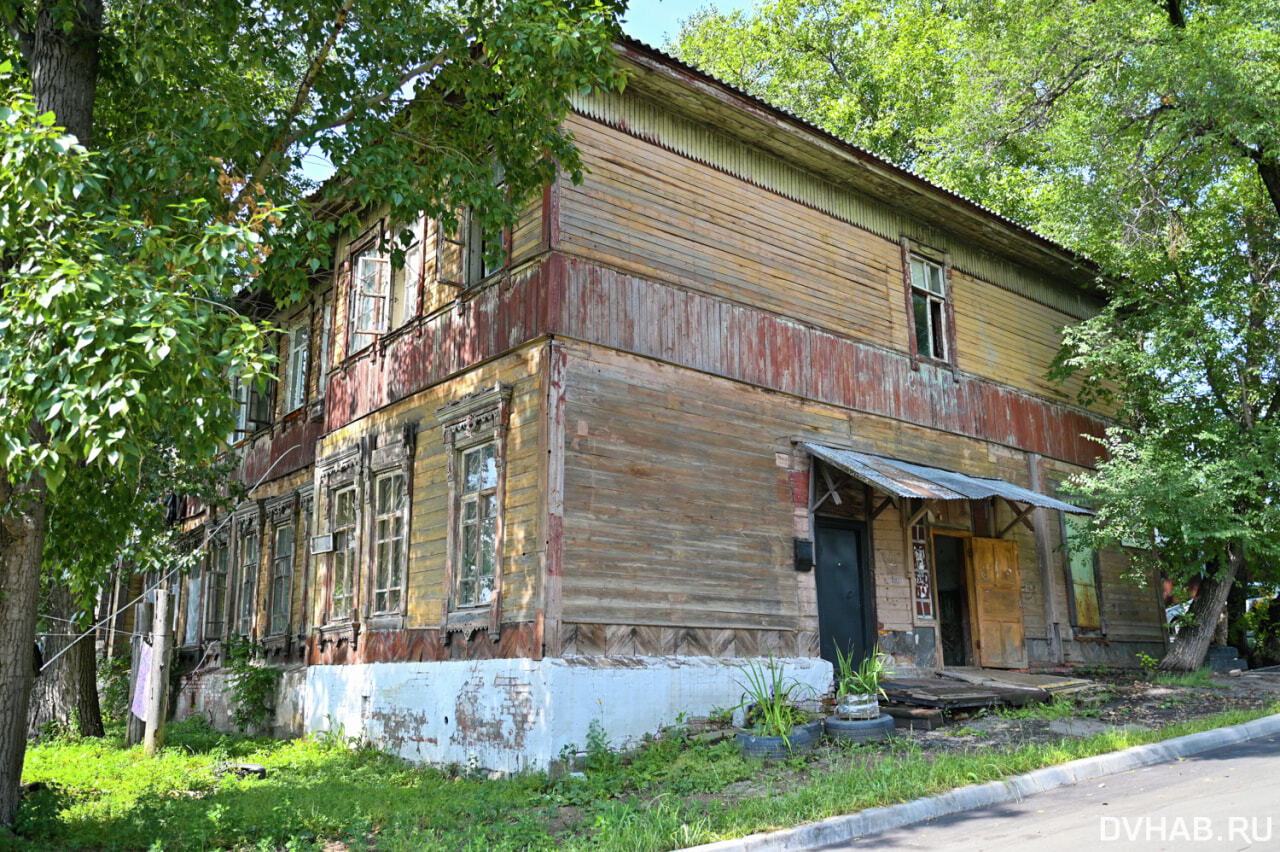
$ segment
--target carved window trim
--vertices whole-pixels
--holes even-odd
[[[364,440],[321,460],[317,466],[317,490],[324,498],[322,527],[327,535],[333,536],[338,495],[350,489],[353,493],[353,506],[356,513],[351,551],[353,558],[353,581],[358,573],[360,547],[363,498],[363,474],[366,467]],[[322,590],[321,612],[317,628],[333,625],[348,625],[356,622],[358,599],[358,580],[353,587],[351,609],[344,613],[334,611],[334,590],[336,550],[331,547],[324,560],[324,577],[321,584]]]
[[[442,608],[441,631],[447,641],[454,632],[467,635],[484,628],[493,642],[498,640],[502,597],[507,435],[512,389],[508,384],[499,383],[441,407],[435,413],[443,432],[443,441],[448,461],[448,519],[445,575],[446,595]],[[489,443],[493,443],[497,478],[495,493],[496,510],[493,596],[488,603],[477,606],[459,607],[455,605],[456,587],[461,560],[460,543],[461,530],[459,477],[464,452]]]

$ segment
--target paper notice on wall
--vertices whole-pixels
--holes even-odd
[[[138,666],[138,675],[131,710],[134,715],[145,722],[147,713],[147,685],[149,678],[151,666],[151,646],[144,641],[141,645]]]

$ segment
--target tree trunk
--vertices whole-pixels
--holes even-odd
[[[29,702],[27,733],[30,738],[38,735],[43,727],[51,722],[67,727],[73,726],[81,736],[100,736],[104,734],[96,683],[96,659],[93,636],[80,639],[41,674],[33,685]],[[48,614],[55,616],[43,649],[46,662],[69,645],[83,630],[82,623],[88,621],[64,582],[52,582],[45,603]]]
[[[88,147],[92,138],[94,105],[99,57],[99,43],[103,14],[103,0],[80,0],[78,14],[73,18],[71,32],[67,32],[54,20],[56,3],[45,0],[38,8],[30,62],[33,94],[38,110],[53,112],[57,122],[78,138],[81,144]]]
[[[1227,546],[1225,567],[1215,574],[1202,578],[1197,594],[1190,607],[1191,622],[1182,628],[1160,666],[1161,670],[1187,672],[1195,671],[1202,666],[1235,577],[1244,563],[1241,550],[1235,544]]]
[[[27,702],[32,680],[33,655],[39,588],[39,578],[45,531],[45,492],[43,479],[34,478],[19,488],[9,485],[7,471],[0,468],[0,507],[8,511],[0,515],[0,826],[12,825],[19,804],[21,775],[25,751]]]

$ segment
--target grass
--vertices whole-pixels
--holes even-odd
[[[1156,672],[1151,678],[1152,682],[1162,685],[1174,687],[1188,687],[1222,689],[1226,689],[1226,687],[1213,681],[1213,672],[1208,666],[1193,672],[1186,673]]]
[[[171,726],[162,756],[147,760],[138,748],[126,749],[118,736],[97,740],[62,739],[34,746],[28,751],[24,782],[42,781],[48,788],[27,798],[19,814],[20,839],[7,841],[12,848],[40,850],[312,850],[336,839],[355,849],[375,846],[381,852],[404,850],[662,850],[802,823],[878,805],[895,803],[1078,758],[1256,718],[1272,711],[1232,711],[1154,731],[1116,731],[1050,745],[1028,745],[1006,753],[977,747],[971,752],[926,754],[900,740],[880,751],[867,747],[826,750],[823,760],[795,758],[774,769],[744,759],[730,741],[708,745],[674,733],[626,758],[589,746],[583,776],[552,779],[539,773],[492,781],[444,771],[414,768],[393,757],[335,739],[284,742],[219,734],[193,722]],[[227,759],[257,762],[269,768],[267,780],[215,778],[214,765]],[[740,794],[716,796],[727,788]]]
[[[1001,707],[996,709],[995,714],[1001,718],[1015,720],[1038,719],[1051,721],[1071,718],[1098,717],[1102,715],[1100,710],[1082,706],[1063,696],[1055,696],[1052,701],[1041,703],[1033,703],[1015,707]]]

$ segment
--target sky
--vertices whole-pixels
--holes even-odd
[[[655,47],[662,47],[668,36],[673,37],[678,34],[682,20],[689,17],[696,11],[712,4],[722,11],[737,9],[748,9],[751,5],[751,0],[676,0],[630,0],[623,22],[623,29],[628,35]]]

